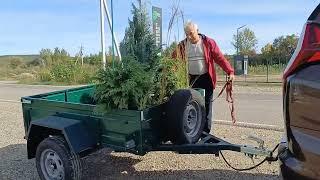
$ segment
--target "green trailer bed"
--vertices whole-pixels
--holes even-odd
[[[21,98],[22,105],[26,138],[28,138],[31,124],[37,121],[43,121],[49,117],[56,117],[51,119],[51,122],[46,123],[54,124],[55,120],[61,122],[60,118],[67,118],[81,122],[86,130],[88,131],[96,137],[96,147],[111,147],[118,151],[128,151],[142,155],[151,150],[153,145],[160,143],[160,129],[162,113],[163,105],[155,106],[142,111],[136,110],[115,110],[105,113],[100,113],[96,110],[96,106],[97,105],[87,100],[92,96],[95,86],[86,86],[82,87],[53,92],[25,97]]]

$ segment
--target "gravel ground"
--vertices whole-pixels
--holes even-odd
[[[229,179],[279,179],[278,174],[278,163],[264,164],[260,167],[254,170],[243,172],[239,172],[232,170],[223,162],[222,158],[216,157],[212,155],[181,155],[171,152],[153,152],[141,157],[126,153],[114,153],[107,149],[104,149],[89,156],[84,159],[85,164],[84,179]],[[34,159],[27,160],[25,139],[23,139],[24,133],[21,108],[21,104],[13,103],[0,102],[0,125],[1,129],[0,134],[0,179],[38,179]],[[218,136],[234,143],[249,143],[246,139],[246,135],[252,134],[260,137],[265,140],[267,148],[272,148],[280,139],[282,133],[276,131],[264,130],[236,127],[225,125],[214,125],[214,133]],[[232,152],[225,152],[225,157],[229,160],[232,165],[239,167],[246,167],[252,165],[252,161],[244,155]],[[262,158],[254,159],[255,163],[259,162]]]
[[[238,172],[230,169],[221,158],[210,155],[182,155],[171,152],[152,152],[142,157],[125,153],[114,153],[107,150],[102,150],[86,158],[87,167],[85,171],[85,178],[90,179],[93,177],[97,179],[105,179],[109,178],[114,179],[194,179],[233,179],[237,180],[244,179],[279,179],[278,163],[264,164],[258,168],[250,171],[242,172]],[[279,140],[282,133],[278,132],[263,130],[259,130],[221,125],[217,125],[214,129],[215,134],[234,143],[249,143],[245,140],[247,134],[254,134],[264,139],[267,139],[266,146],[271,149]],[[226,158],[234,167],[243,168],[254,165],[253,164],[252,160],[245,156],[239,153],[231,152],[223,152]],[[260,162],[263,158],[255,158],[253,161],[256,163]]]

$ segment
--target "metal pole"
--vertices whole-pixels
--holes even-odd
[[[113,0],[111,0],[111,19],[112,17],[111,25],[112,23],[111,27],[112,39],[112,64],[114,69],[114,58],[115,60],[114,51],[114,34],[113,36],[114,32],[114,20],[113,16],[114,18],[113,13]]]
[[[112,29],[112,25],[111,21],[112,21],[110,18],[110,14],[108,8],[107,3],[103,0],[105,13],[106,13],[108,22],[110,29],[111,31]],[[117,54],[119,58],[120,62],[122,59],[121,54],[119,48],[118,43],[116,38],[114,38],[115,47],[117,52]],[[115,37],[114,31],[113,33],[112,31],[112,36]]]
[[[267,57],[267,84],[269,81],[269,59]]]
[[[239,35],[239,30],[247,25],[242,25],[244,26],[241,26],[237,28],[236,41],[236,54],[237,58],[239,54],[239,37],[238,33]],[[236,59],[234,59],[234,68],[236,72]]]
[[[81,63],[83,67],[83,46],[81,45],[80,51],[81,59]]]
[[[236,58],[234,58],[234,67],[235,73],[236,75],[236,70],[237,72],[236,67],[236,60],[238,57],[238,29],[237,27],[236,41]]]
[[[103,69],[107,68],[106,67],[106,62],[105,45],[105,36],[104,31],[105,33],[104,24],[104,14],[103,10],[104,6],[104,0],[100,0],[100,25],[101,41],[101,45],[102,57],[102,61]]]
[[[236,44],[236,55],[238,55],[238,45],[239,47],[238,40],[238,34],[239,28],[237,28],[237,33],[236,37],[237,35],[236,39],[237,37]]]
[[[279,67],[278,65],[279,70],[279,74],[281,74],[282,71],[280,63],[280,58],[278,56],[278,61]]]
[[[236,47],[237,51],[237,56],[238,54],[239,49],[238,51],[239,44],[238,43],[239,36],[238,38],[239,34],[238,36],[238,31],[242,28],[246,26],[247,25],[243,25],[243,26],[237,28],[237,42],[235,43],[237,43]]]

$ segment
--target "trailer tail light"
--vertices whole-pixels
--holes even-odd
[[[21,99],[22,104],[31,104],[33,102],[31,100],[23,99]]]

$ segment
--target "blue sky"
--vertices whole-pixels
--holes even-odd
[[[73,55],[78,51],[80,46],[84,45],[84,54],[95,53],[100,50],[99,21],[99,0],[1,0],[0,11],[0,55],[19,54],[37,54],[41,48],[46,48],[63,47]],[[231,44],[232,39],[232,35],[236,33],[236,28],[242,25],[246,24],[248,28],[254,31],[258,40],[258,50],[268,42],[272,42],[274,38],[282,35],[295,34],[299,35],[303,25],[310,14],[313,10],[320,2],[320,0],[228,0],[221,1],[214,0],[180,0],[180,7],[184,12],[186,20],[189,19],[197,23],[201,32],[215,39],[223,52],[230,54],[236,52]],[[123,38],[124,32],[131,14],[131,2],[136,2],[131,0],[114,0],[114,9],[115,29],[116,35],[119,41]],[[163,39],[166,40],[166,32],[171,12],[172,5],[178,1],[168,0],[146,0],[151,12],[151,5],[159,6],[163,8]],[[183,25],[175,25],[174,31],[171,36],[171,41],[175,38],[181,40],[183,37]],[[111,39],[109,31],[107,31],[106,41],[109,46]]]

